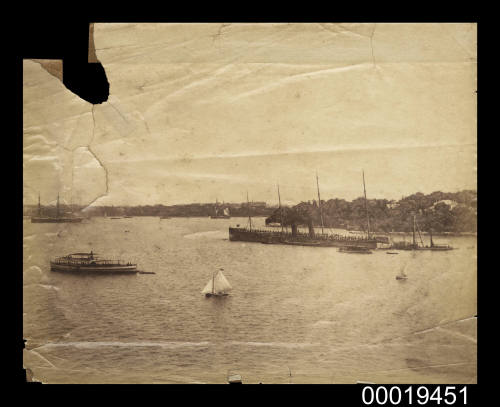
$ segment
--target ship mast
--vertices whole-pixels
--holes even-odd
[[[416,219],[416,216],[414,213],[413,218],[413,246],[415,249],[416,245],[416,241],[415,228]]]
[[[365,179],[364,174],[364,170],[362,170],[363,180],[364,195],[365,201],[365,207],[367,220],[367,224],[368,238],[370,238],[370,223],[368,209],[367,199],[366,194]]]
[[[283,234],[283,216],[281,203],[280,196],[279,183],[277,186],[278,192],[279,203],[280,219],[281,231]]]
[[[321,202],[319,187],[319,184],[318,175],[316,171],[317,186],[318,198],[318,203],[320,211],[321,222],[321,226],[322,234],[324,233],[323,227],[324,229],[323,218]]]
[[[56,216],[58,219],[60,215],[59,200],[59,194],[58,192],[57,201],[56,212]]]
[[[40,194],[39,192],[38,201],[38,216],[41,216],[41,207],[40,198]]]
[[[249,228],[251,232],[252,226],[252,225],[250,213],[250,207],[248,195],[248,190],[247,193],[247,204],[248,212],[249,224]]]
[[[421,234],[420,229],[418,226],[418,224],[416,220],[415,221],[416,227],[419,237],[420,241],[422,246],[424,246]]]

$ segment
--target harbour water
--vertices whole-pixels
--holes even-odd
[[[380,383],[475,383],[477,371],[477,296],[476,237],[435,238],[436,243],[449,243],[458,249],[449,252],[403,251],[394,256],[378,249],[370,255],[339,253],[336,248],[315,248],[228,241],[228,226],[245,225],[246,219],[173,218],[139,217],[117,219],[93,218],[78,224],[33,224],[24,219],[23,322],[24,337],[28,339],[24,360],[36,379],[48,383],[225,383],[229,371],[241,374],[244,383],[354,383],[359,380]],[[138,269],[157,273],[118,276],[51,273],[49,266],[50,257],[91,250],[105,257],[121,258],[138,264]],[[224,267],[224,274],[233,288],[231,295],[221,298],[206,298],[201,292],[212,272]],[[394,279],[403,268],[409,279],[402,281]],[[264,218],[252,219],[255,226],[264,225]]]

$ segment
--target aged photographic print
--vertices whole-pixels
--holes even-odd
[[[29,380],[47,383],[204,383],[208,384],[477,383],[477,27],[475,23],[94,23],[89,29],[89,63],[101,63],[110,86],[107,100],[92,105],[63,85],[64,65],[60,60],[23,59],[23,334],[26,344],[22,358]]]

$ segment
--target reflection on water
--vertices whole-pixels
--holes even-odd
[[[366,255],[340,253],[334,248],[295,247],[228,241],[227,226],[246,223],[245,219],[172,218],[164,219],[146,217],[115,220],[95,218],[80,224],[34,224],[24,221],[24,336],[29,339],[25,360],[37,378],[47,382],[224,383],[228,369],[242,375],[244,382],[289,383],[292,370],[292,383],[353,383],[358,380],[377,382],[448,382],[463,383],[476,381],[476,319],[470,317],[476,315],[476,238],[456,237],[445,239],[459,249],[448,252],[402,252],[390,256],[382,250]],[[104,256],[137,262],[140,270],[157,272],[153,275],[89,276],[49,272],[49,258],[90,249]],[[233,288],[230,297],[206,298],[201,292],[211,274],[222,267]],[[394,279],[402,268],[408,277],[405,282]],[[263,224],[263,219],[254,219],[255,224]]]

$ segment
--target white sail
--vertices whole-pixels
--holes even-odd
[[[407,267],[407,266],[405,263],[401,268],[400,270],[399,277],[406,278],[407,276],[405,272],[405,271]]]
[[[212,293],[213,291],[212,286],[213,288],[213,278],[211,278],[205,287],[202,291],[203,294]]]
[[[225,293],[231,290],[232,288],[228,281],[220,270],[215,277],[214,281],[215,289],[214,288],[215,293],[219,294],[220,293]]]
[[[225,208],[223,212],[224,212],[224,215],[229,216],[229,208]]]
[[[229,283],[221,271],[218,271],[215,276],[210,279],[202,291],[203,294],[222,294],[226,293],[232,289],[231,285]]]

